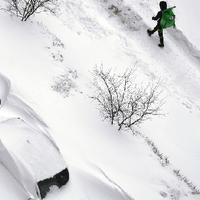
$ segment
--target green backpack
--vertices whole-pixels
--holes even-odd
[[[174,8],[176,8],[176,6],[169,8],[163,11],[162,12],[162,17],[160,22],[161,28],[162,26],[161,33],[163,29],[173,26],[174,29],[175,27],[175,16],[172,10]]]

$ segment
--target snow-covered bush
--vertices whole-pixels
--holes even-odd
[[[29,17],[36,13],[36,12],[47,11],[47,10],[53,13],[55,13],[57,0],[3,0],[6,2],[6,6],[5,10],[21,18],[22,21],[26,21]]]
[[[161,107],[164,103],[163,99],[159,98],[161,91],[159,91],[159,84],[152,86],[150,83],[147,87],[143,87],[135,82],[136,77],[133,77],[133,73],[135,69],[128,69],[121,75],[112,74],[111,69],[107,71],[104,71],[102,65],[101,68],[95,67],[92,74],[94,78],[94,84],[96,91],[91,97],[94,100],[99,104],[99,110],[101,115],[104,119],[108,119],[112,124],[117,123],[119,131],[123,128],[130,128],[134,125],[137,125],[149,119],[154,115],[161,115]]]

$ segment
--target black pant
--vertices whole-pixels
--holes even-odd
[[[163,48],[164,44],[163,32],[162,28],[159,23],[158,23],[156,27],[151,31],[149,32],[152,34],[157,31],[158,31],[158,34],[160,38],[160,43],[159,47],[161,45]]]
[[[160,38],[163,38],[163,34],[162,27],[161,28],[160,24],[156,24],[158,25],[152,30],[152,34],[157,31],[158,31],[158,34]]]

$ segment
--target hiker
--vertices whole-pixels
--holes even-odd
[[[161,12],[160,10],[155,17],[151,17],[153,18],[151,19],[156,21],[157,19],[157,24],[155,28],[151,31],[152,30],[147,30],[147,31],[150,37],[154,32],[158,31],[158,34],[160,38],[160,44],[157,45],[160,47],[164,47],[164,44],[163,31],[161,26],[160,23],[162,16],[162,11],[166,10],[167,8],[167,3],[165,1],[161,1],[159,5],[160,5]]]

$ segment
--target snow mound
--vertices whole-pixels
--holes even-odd
[[[91,197],[91,199],[101,200],[102,199],[107,200],[111,199],[120,200],[134,200],[134,198],[132,197],[125,191],[115,182],[109,178],[103,170],[99,167],[91,163],[87,162],[86,163],[82,162],[81,166],[76,173],[75,179],[79,179],[77,187],[80,187],[84,192],[86,195]],[[89,185],[93,185],[92,190],[88,191]],[[95,195],[98,194],[98,197]]]
[[[1,192],[1,199],[7,200],[5,199],[22,200],[27,200],[29,198],[29,194],[28,196],[23,189],[18,183],[14,177],[9,172],[7,168],[1,163],[0,164],[0,174],[1,180],[0,184]]]
[[[10,91],[10,81],[4,76],[0,73],[0,110],[2,106],[3,108],[3,106],[7,99],[7,97]]]
[[[0,139],[1,137],[0,145],[0,149],[1,153],[0,156],[0,160],[9,171],[15,178],[18,182],[25,190],[29,195],[31,197],[37,198],[39,193],[38,191],[37,182],[52,177],[56,174],[67,168],[67,166],[65,162],[57,148],[45,134],[40,133],[34,129],[22,120],[14,118],[1,122],[0,129]]]
[[[0,130],[0,161],[2,165],[0,172],[7,170],[17,182],[16,187],[23,188],[25,194],[32,198],[36,199],[40,198],[41,192],[38,187],[38,182],[51,178],[63,171],[67,169],[67,165],[55,143],[48,132],[46,124],[43,121],[29,106],[14,94],[10,89],[10,81],[4,76],[0,74],[0,87],[1,107]]]
[[[34,174],[36,181],[42,180],[54,175],[67,167],[65,162],[62,158],[57,148],[45,134],[40,133],[36,130],[31,127],[22,120],[20,119],[10,119],[1,123],[0,130],[0,136],[3,143],[7,150],[16,156],[23,164],[25,166]]]

